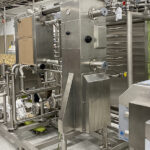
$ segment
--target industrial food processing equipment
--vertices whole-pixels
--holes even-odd
[[[1,65],[0,76],[0,99],[1,97],[0,110],[1,125],[0,132],[6,134],[7,139],[12,139],[15,144],[19,149],[32,150],[37,150],[61,142],[61,150],[67,150],[67,141],[69,138],[82,133],[87,133],[93,136],[98,137],[100,149],[105,150],[125,150],[128,146],[128,137],[130,137],[129,144],[133,150],[144,150],[146,137],[146,145],[149,139],[149,135],[145,135],[145,123],[147,124],[146,131],[148,130],[149,111],[149,90],[150,86],[148,81],[132,85],[135,82],[147,79],[147,67],[145,63],[148,60],[145,45],[147,45],[145,40],[147,35],[145,28],[147,29],[145,21],[149,19],[149,2],[144,1],[120,1],[114,0],[110,1],[98,0],[63,0],[59,1],[51,0],[51,5],[46,7],[39,6],[38,12],[34,7],[26,13],[15,18],[16,44],[16,64],[11,65],[4,62]],[[47,128],[51,126],[55,127],[58,132],[57,136],[35,144],[32,144],[28,141],[21,138],[23,132],[28,131],[36,133],[50,132]],[[119,128],[118,125],[118,113],[113,106],[111,110],[111,101],[117,98],[123,91],[127,89],[127,86],[126,81],[130,87],[124,94],[120,96],[119,109]],[[140,35],[132,34],[133,25],[136,31],[139,30]],[[116,133],[119,129],[119,135],[122,140],[118,140]],[[135,134],[134,130],[140,127],[141,130]],[[123,35],[118,35],[119,30],[123,31]],[[143,72],[139,75],[132,71]],[[137,68],[137,61],[142,66]],[[113,81],[124,81],[117,84]],[[127,30],[124,30],[125,25],[127,22]],[[142,43],[137,47],[138,40]],[[120,44],[120,40],[125,40],[125,42]],[[112,41],[111,37],[119,41]],[[119,66],[123,66],[122,70]],[[144,113],[139,112],[140,109]],[[134,39],[136,44],[133,44]]]
[[[16,39],[16,64],[8,67],[4,64],[2,65],[1,80],[2,90],[1,96],[3,100],[1,111],[1,117],[4,123],[3,125],[3,129],[13,132],[23,131],[27,130],[40,131],[39,126],[43,130],[50,124],[56,126],[58,121],[58,129],[62,137],[62,149],[67,149],[67,145],[66,134],[77,131],[91,133],[102,130],[103,135],[105,139],[107,138],[107,128],[110,123],[109,77],[105,73],[108,64],[105,62],[106,52],[106,20],[104,11],[96,21],[90,16],[89,12],[93,6],[93,8],[98,6],[103,9],[105,3],[100,1],[96,1],[91,2],[84,8],[85,1],[67,1],[51,9],[46,9],[36,13],[25,16],[20,16],[15,19]],[[27,149],[28,145],[22,144],[20,147]],[[104,141],[104,148],[107,148],[107,140]],[[61,19],[60,16],[60,7],[61,9]]]

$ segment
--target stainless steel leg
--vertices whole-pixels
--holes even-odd
[[[108,150],[108,135],[107,128],[103,128],[105,129],[102,129],[102,134],[103,146],[103,150]]]
[[[61,146],[62,150],[67,150],[67,140],[65,136],[66,135],[62,135]]]

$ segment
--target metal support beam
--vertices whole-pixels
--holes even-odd
[[[61,132],[62,137],[61,142],[61,146],[62,150],[67,150],[67,140],[64,129],[64,121],[65,117],[68,104],[68,102],[69,98],[72,85],[74,75],[73,73],[69,73],[68,78],[66,85],[66,87],[64,93],[62,103],[62,107],[60,113],[58,125],[59,129],[60,134]]]
[[[69,98],[70,93],[73,80],[74,74],[73,73],[69,73],[68,78],[66,85],[65,91],[63,97],[62,103],[62,107],[60,113],[59,120],[63,121],[65,116],[66,111]]]
[[[60,136],[56,136],[51,138],[50,138],[42,142],[40,142],[34,146],[37,147],[35,148],[41,149],[45,148],[49,146],[54,145],[62,141],[61,140],[59,137]],[[65,135],[66,139],[66,140],[70,140],[75,137],[81,134],[82,133],[78,132],[72,131],[73,132],[69,132],[69,133]]]

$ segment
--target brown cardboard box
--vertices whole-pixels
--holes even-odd
[[[24,39],[20,39],[18,42],[19,48],[19,63],[22,64],[28,64],[29,65],[34,64],[34,60],[33,47],[33,39],[31,38],[22,38]]]
[[[28,37],[32,37],[33,33],[32,32],[32,17],[26,17],[28,18],[24,18],[19,21],[21,22],[18,22],[18,38],[20,39],[21,38]]]

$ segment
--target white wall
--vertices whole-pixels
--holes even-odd
[[[14,21],[12,18],[10,22],[9,20],[6,24],[6,34],[9,35],[15,35]],[[2,23],[0,23],[0,35],[4,35],[4,24]]]

